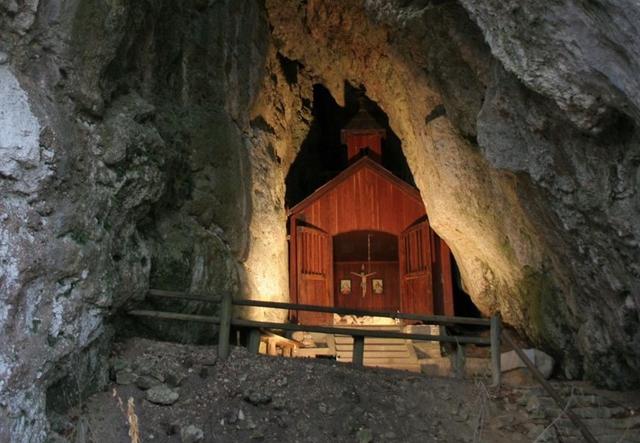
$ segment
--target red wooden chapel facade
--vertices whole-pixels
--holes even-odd
[[[454,315],[453,299],[451,253],[447,245],[430,227],[425,208],[418,190],[394,175],[380,164],[385,133],[361,104],[360,111],[342,131],[342,142],[346,144],[350,166],[289,211],[290,291],[292,301],[297,303],[426,314]],[[291,312],[291,318],[305,324],[332,324],[332,314],[305,312]]]

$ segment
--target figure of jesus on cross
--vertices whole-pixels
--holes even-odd
[[[359,273],[351,272],[351,274],[356,275],[354,276],[360,277],[361,281],[362,297],[364,298],[366,294],[367,286],[367,279],[372,276],[376,274],[376,272],[366,273],[365,274],[364,263],[361,268],[361,272]]]

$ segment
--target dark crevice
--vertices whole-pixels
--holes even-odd
[[[283,72],[286,80],[289,85],[293,85],[298,83],[298,72],[301,65],[296,61],[288,58],[279,53],[278,52],[277,57]]]
[[[346,146],[341,143],[340,136],[341,129],[345,127],[358,110],[358,97],[361,92],[347,83],[345,89],[345,107],[339,106],[326,88],[321,85],[314,85],[312,110],[313,120],[308,134],[286,178],[286,195],[285,199],[287,207],[291,207],[300,202],[318,188],[329,181],[348,166]],[[387,136],[383,143],[382,165],[407,183],[414,185],[414,181],[401,147],[401,142],[389,126],[388,117],[376,104],[365,96],[365,103],[369,112],[381,127],[386,128]]]
[[[438,104],[440,105],[435,106],[425,119],[425,123],[428,124],[434,120],[440,117],[446,116],[446,110],[443,104]]]

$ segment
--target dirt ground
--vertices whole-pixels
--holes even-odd
[[[52,441],[130,442],[130,425],[127,413],[131,399],[142,442],[415,442],[540,442],[582,441],[572,425],[534,388],[512,388],[490,389],[488,380],[465,380],[428,377],[420,374],[380,369],[358,370],[331,360],[309,360],[249,355],[244,348],[234,348],[229,359],[220,361],[212,347],[190,346],[139,339],[133,339],[118,345],[111,361],[112,385],[105,391],[92,396],[79,408],[52,419],[53,427],[60,434]],[[609,412],[590,412],[598,417],[608,414],[611,420],[625,420],[614,441],[640,441],[640,422],[636,412],[640,398],[632,405],[633,392],[605,405],[597,396],[595,401]],[[605,425],[600,433],[606,437]]]

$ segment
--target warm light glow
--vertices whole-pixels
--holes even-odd
[[[250,299],[289,302],[288,260],[287,256],[288,250],[286,236],[285,219],[284,210],[251,220],[251,248],[245,264],[246,279],[245,296]],[[288,311],[266,308],[248,308],[239,313],[246,319],[277,322],[286,321]]]

